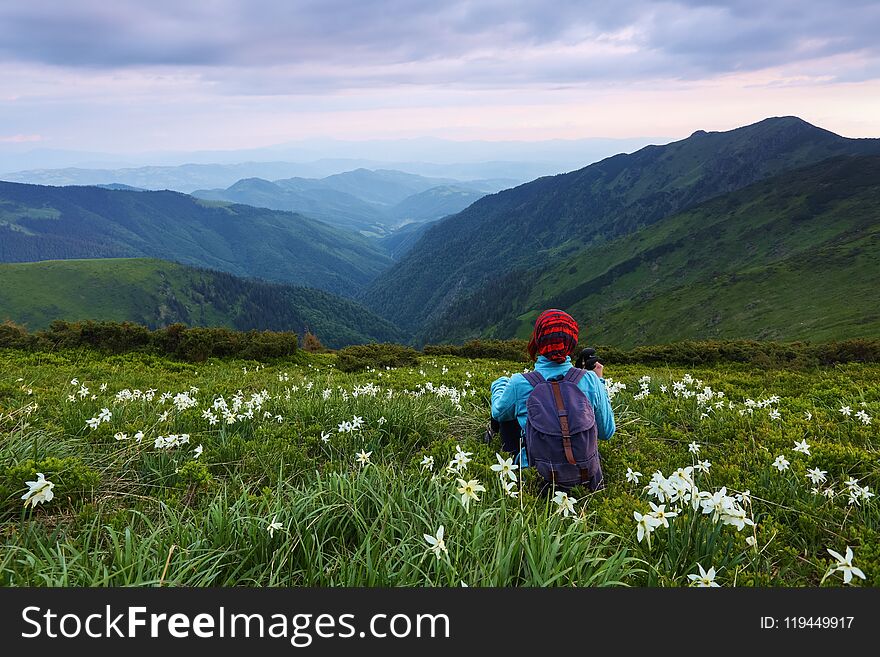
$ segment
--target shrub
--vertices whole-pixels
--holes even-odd
[[[36,340],[35,336],[29,335],[24,327],[7,320],[0,325],[0,347],[5,347],[21,349],[29,349],[33,347]]]
[[[318,353],[326,350],[324,346],[317,337],[317,336],[307,330],[303,338],[302,349],[310,353]]]
[[[71,322],[55,320],[48,330],[29,335],[23,328],[10,323],[0,325],[0,346],[33,350],[65,349],[86,347],[105,353],[118,354],[130,352],[142,352],[168,356],[193,362],[200,362],[212,357],[233,357],[257,360],[290,357],[297,351],[297,334],[290,332],[256,331],[242,332],[223,327],[205,328],[189,328],[182,324],[174,324],[152,331],[145,327],[131,322]]]
[[[820,344],[805,342],[782,343],[739,340],[735,341],[688,341],[659,345],[637,347],[628,351],[613,347],[592,345],[604,362],[618,364],[656,364],[694,366],[712,365],[725,362],[735,362],[767,367],[801,368],[857,362],[867,363],[880,362],[880,339],[856,339]],[[578,350],[588,345],[578,345]]]
[[[444,344],[440,345],[426,345],[423,349],[423,353],[427,355],[450,355],[468,358],[486,358],[524,362],[528,361],[527,346],[527,341],[518,339],[500,340],[484,340],[476,339],[467,342],[462,346]]]
[[[346,347],[337,352],[337,368],[345,372],[353,372],[363,370],[369,367],[379,368],[389,367],[414,366],[418,364],[419,353],[414,349],[400,345],[389,343],[372,343],[374,344],[358,345]]]

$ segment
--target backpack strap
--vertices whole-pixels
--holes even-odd
[[[576,465],[577,463],[574,457],[571,444],[569,423],[568,422],[568,413],[565,407],[558,381],[551,381],[550,384],[552,389],[563,437],[562,440],[567,462],[572,465]]]
[[[534,370],[523,374],[523,377],[534,387],[546,380],[541,373]]]
[[[572,367],[565,373],[564,380],[568,381],[577,385],[582,378],[586,375],[586,370],[576,367]]]

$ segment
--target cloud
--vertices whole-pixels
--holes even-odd
[[[43,135],[0,135],[0,144],[26,144],[37,141],[43,141]]]
[[[858,54],[856,71],[841,71],[841,75],[869,78],[880,76],[880,3],[855,0],[832,7],[823,0],[734,0],[729,2],[629,0],[623,3],[592,0],[525,1],[493,0],[427,3],[422,0],[295,0],[216,0],[197,3],[131,0],[47,0],[24,3],[5,3],[0,9],[0,59],[71,68],[118,69],[137,67],[191,68],[210,83],[237,93],[292,93],[401,85],[567,85],[597,80],[619,82],[653,79],[699,79],[715,75],[796,65],[842,54]]]
[[[880,2],[857,0],[831,4],[828,0],[543,0],[249,0],[32,0],[0,3],[0,114],[6,135],[40,135],[55,148],[120,149],[248,147],[322,134],[353,138],[430,135],[458,138],[568,138],[581,136],[686,135],[698,128],[726,129],[772,115],[795,114],[849,135],[877,135],[880,121]],[[7,137],[5,150],[17,150]]]
[[[27,135],[23,134],[17,134],[6,136],[0,135],[0,143],[12,143],[10,144],[26,143],[43,141],[42,135],[32,134]]]

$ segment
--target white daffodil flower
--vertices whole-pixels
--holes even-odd
[[[640,543],[647,535],[649,545],[650,547],[650,534],[660,525],[660,521],[654,516],[650,514],[641,514],[638,512],[634,512],[634,518],[637,523],[637,539]]]
[[[457,491],[460,495],[461,502],[467,512],[469,509],[470,500],[479,501],[479,497],[476,493],[485,491],[485,488],[480,484],[478,480],[474,479],[467,481],[461,479],[457,479],[458,486]]]
[[[440,525],[435,535],[423,534],[425,540],[429,546],[429,550],[434,553],[438,560],[440,559],[444,553],[448,554],[448,550],[445,544],[444,537],[444,526]]]
[[[653,511],[649,515],[654,517],[659,522],[658,526],[669,527],[669,519],[677,517],[679,512],[675,511],[665,511],[665,505],[657,505],[650,501],[649,503]]]
[[[796,441],[794,446],[793,451],[799,452],[809,456],[810,454],[810,447],[805,439],[798,442]]]
[[[790,462],[782,455],[776,456],[776,458],[773,464],[772,464],[779,472],[783,472],[789,468]]]
[[[38,504],[40,504],[51,501],[54,497],[53,489],[55,484],[45,478],[44,473],[36,473],[37,477],[36,481],[26,481],[25,484],[30,488],[21,498],[24,502],[26,508],[29,504],[33,509]]]
[[[566,517],[575,513],[574,505],[577,501],[577,498],[572,498],[566,493],[561,491],[557,491],[554,496],[553,500],[558,506],[558,512],[562,513]]]
[[[502,480],[506,477],[513,481],[516,481],[516,475],[515,471],[520,467],[518,465],[514,464],[512,458],[504,459],[500,454],[496,453],[496,456],[498,463],[490,466],[490,469],[496,472]]]
[[[687,576],[691,581],[691,586],[696,587],[719,587],[720,585],[715,582],[715,577],[716,575],[714,567],[710,567],[709,571],[705,571],[699,562],[697,565],[701,574],[691,574]]]
[[[856,567],[852,564],[853,554],[851,547],[847,546],[845,556],[831,549],[826,550],[839,562],[830,569],[823,579],[827,578],[831,574],[839,571],[843,573],[843,580],[845,584],[850,584],[854,575],[864,580],[867,578],[862,570]]]
[[[274,537],[274,532],[283,529],[282,523],[277,521],[277,516],[273,516],[272,521],[268,524],[267,528],[268,534],[269,532],[270,537]]]
[[[627,482],[638,484],[639,482],[639,478],[643,476],[641,472],[635,471],[628,467],[625,477]]]
[[[806,477],[809,478],[814,485],[817,485],[826,481],[827,471],[820,470],[819,468],[815,468],[807,471]]]
[[[514,498],[518,497],[519,492],[516,488],[516,481],[507,481],[501,480],[502,487],[504,488],[505,492],[509,497]]]

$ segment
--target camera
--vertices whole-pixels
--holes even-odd
[[[601,362],[599,358],[596,355],[596,350],[592,348],[584,348],[580,353],[576,361],[575,366],[582,369],[593,370],[597,362]]]

